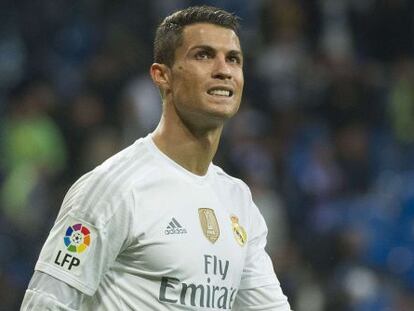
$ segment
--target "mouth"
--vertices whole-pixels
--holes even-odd
[[[214,96],[228,98],[233,96],[233,91],[230,89],[226,87],[213,87],[207,91],[208,94]]]

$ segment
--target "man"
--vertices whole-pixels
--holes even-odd
[[[217,8],[203,6],[185,9],[168,16],[157,29],[154,47],[155,61],[150,70],[153,81],[159,88],[163,103],[163,111],[159,125],[154,132],[136,142],[78,180],[69,191],[65,198],[55,224],[42,250],[22,306],[23,310],[282,310],[291,310],[273,270],[271,260],[264,250],[267,230],[263,218],[254,204],[248,187],[239,180],[229,176],[212,163],[225,121],[237,112],[241,100],[243,85],[243,57],[237,33],[237,17]]]

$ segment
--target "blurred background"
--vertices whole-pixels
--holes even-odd
[[[220,6],[242,17],[241,39],[245,55],[245,89],[241,112],[227,125],[215,163],[248,183],[269,227],[268,248],[283,288],[295,311],[414,311],[414,1],[404,0],[226,0],[222,1],[146,0],[52,0],[22,1],[0,0],[0,311],[18,310],[41,247],[54,221],[65,193],[75,180],[110,156],[154,129],[161,111],[160,98],[148,75],[148,69],[152,61],[152,42],[156,25],[171,11],[190,5],[207,4]]]

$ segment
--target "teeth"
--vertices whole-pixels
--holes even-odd
[[[210,90],[207,92],[211,95],[224,96],[229,97],[230,95],[230,91],[228,90],[216,89],[214,90]]]

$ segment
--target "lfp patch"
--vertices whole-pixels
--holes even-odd
[[[81,273],[80,266],[86,261],[94,240],[96,237],[96,229],[89,224],[85,224],[79,220],[69,217],[68,217],[60,233],[55,237],[59,239],[54,253],[53,263],[63,269],[74,274]]]
[[[89,246],[91,242],[90,230],[85,226],[80,223],[68,227],[64,239],[64,243],[67,248],[69,252],[81,253],[85,251]]]

